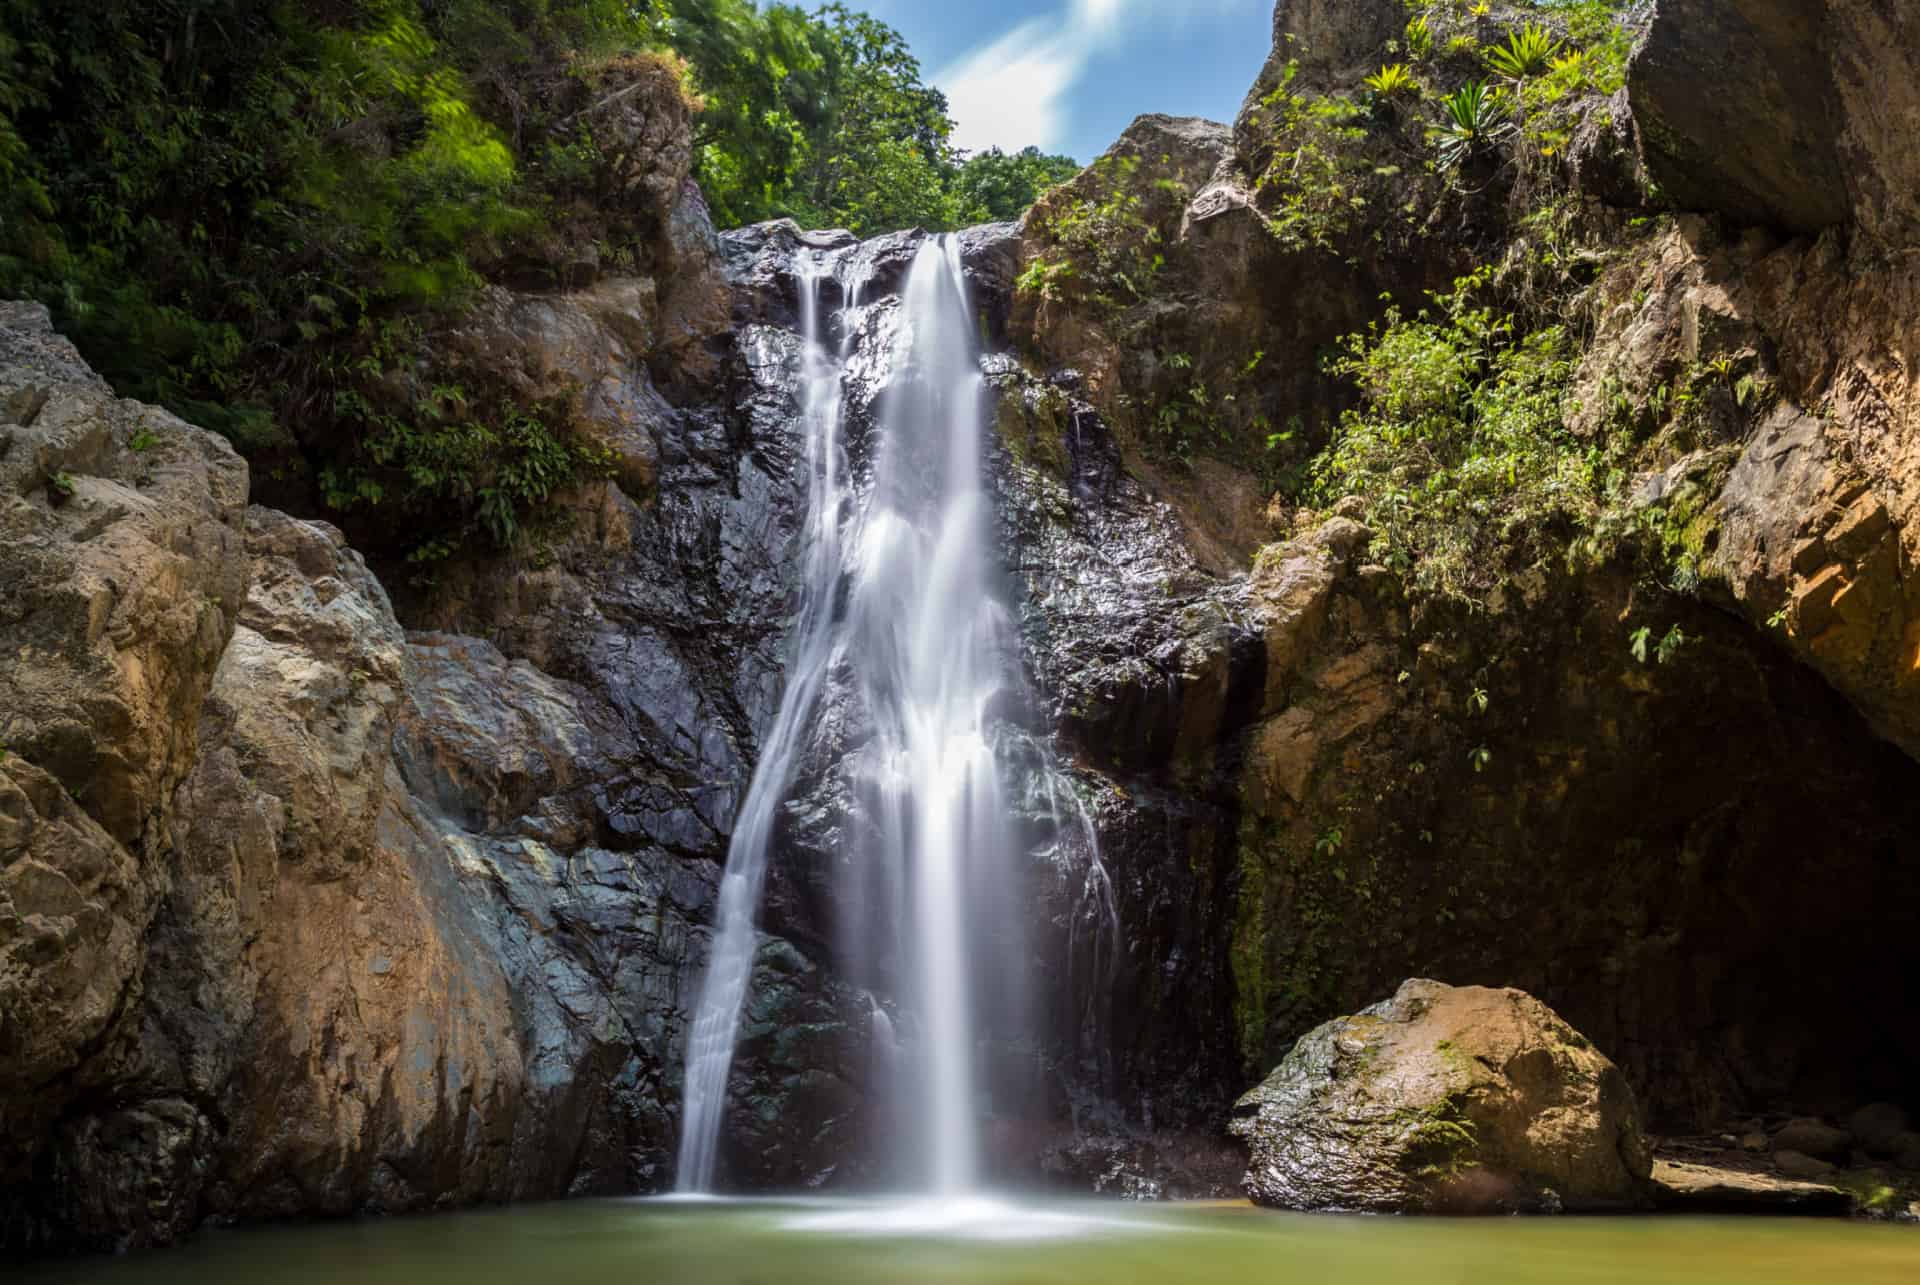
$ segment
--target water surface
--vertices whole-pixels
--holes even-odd
[[[859,1285],[870,1281],[915,1285],[1177,1285],[1182,1282],[1469,1285],[1546,1282],[1633,1282],[1637,1285],[1913,1285],[1920,1280],[1920,1228],[1826,1220],[1669,1218],[1424,1220],[1283,1215],[1240,1206],[965,1200],[934,1203],[626,1200],[576,1202],[420,1218],[206,1232],[182,1249],[9,1272],[9,1285],[221,1285],[353,1283],[363,1285]]]

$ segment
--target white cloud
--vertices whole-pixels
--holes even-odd
[[[997,146],[1010,151],[1032,144],[1048,149],[1058,147],[1066,132],[1065,97],[1078,80],[1092,51],[1080,32],[1045,19],[1028,21],[969,53],[935,76],[933,81],[945,91],[956,126],[954,144],[973,152]]]
[[[1126,37],[1130,30],[1150,20],[1177,20],[1201,8],[1223,8],[1245,0],[1069,0],[1068,7],[1053,17],[1030,19],[961,56],[931,78],[946,93],[956,126],[953,143],[972,152],[997,146],[1010,151],[1032,144],[1051,151],[1061,146],[1067,133],[1067,99],[1094,57]]]

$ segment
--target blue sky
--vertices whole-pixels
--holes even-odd
[[[960,146],[975,150],[997,145],[1012,151],[1029,143],[1088,162],[1107,147],[1137,114],[1155,111],[1230,121],[1270,49],[1273,0],[849,0],[905,34],[930,81],[948,93]]]

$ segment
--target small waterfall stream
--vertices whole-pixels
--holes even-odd
[[[841,511],[845,495],[843,346],[837,357],[828,351],[820,305],[823,265],[814,259],[802,263],[801,314],[803,341],[801,404],[805,422],[809,487],[800,612],[794,629],[788,682],[735,824],[718,901],[716,934],[689,1044],[678,1168],[679,1189],[701,1193],[713,1188],[722,1118],[740,1017],[752,971],[757,936],[755,922],[768,863],[777,811],[805,740],[806,725],[829,673],[835,648],[834,597],[843,568]],[[859,282],[849,287],[850,306],[857,306]]]
[[[1008,783],[1017,779],[1051,804],[1058,829],[1091,844],[1092,825],[1061,813],[1061,798],[1078,807],[1041,751],[1008,751],[1002,721],[1026,696],[1015,621],[997,593],[1000,572],[990,550],[994,515],[983,477],[987,392],[958,240],[922,239],[901,290],[892,345],[884,354],[869,463],[859,479],[848,478],[846,372],[865,271],[859,249],[809,255],[801,270],[802,402],[810,478],[802,602],[792,635],[787,686],[732,836],[716,933],[689,1047],[679,1168],[682,1192],[712,1191],[740,1019],[753,974],[758,910],[779,814],[828,700],[846,703],[850,727],[832,765],[858,813],[834,859],[843,971],[851,984],[870,988],[879,1094],[892,1105],[888,1169],[902,1188],[952,1196],[980,1186],[984,1088],[978,1072],[984,1020],[1004,1033],[1020,1029],[1029,1009],[1016,893],[1026,852],[1009,807]],[[834,345],[820,302],[825,278],[835,277],[848,301]],[[1095,851],[1090,881],[1105,904],[1093,919],[1109,921],[1112,901]]]

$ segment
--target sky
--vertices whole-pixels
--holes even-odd
[[[930,82],[946,92],[957,127],[954,143],[971,151],[996,146],[1012,151],[1030,144],[1088,162],[1106,150],[1135,116],[1149,112],[1203,116],[1230,123],[1269,51],[1274,0],[851,0],[849,7],[864,9],[903,32]]]

